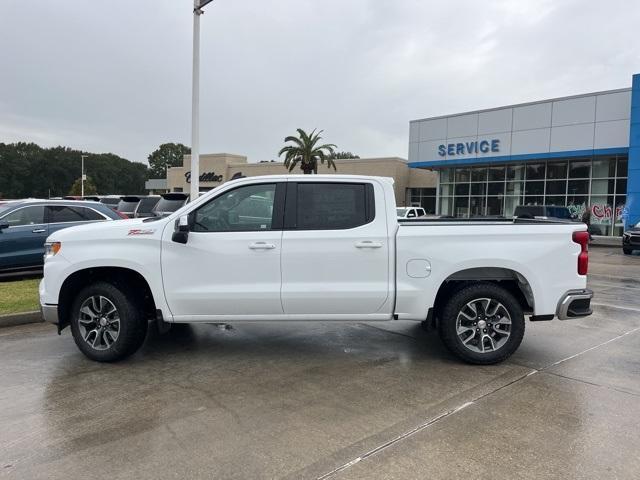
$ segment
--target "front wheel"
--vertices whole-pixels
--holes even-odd
[[[623,247],[623,253],[626,255],[631,255],[633,251],[633,249],[629,248]]]
[[[461,289],[450,298],[443,309],[439,324],[439,331],[442,341],[449,350],[464,361],[475,364],[493,364],[503,361],[516,351],[522,340],[525,328],[524,315],[520,304],[509,291],[493,283],[479,282]]]
[[[133,298],[122,289],[115,285],[105,282],[98,282],[88,286],[79,292],[72,305],[70,322],[72,334],[75,342],[79,349],[90,359],[102,362],[111,362],[120,360],[134,353],[142,344],[146,335],[148,323],[144,316],[143,310]]]

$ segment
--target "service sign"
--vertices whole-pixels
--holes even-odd
[[[492,153],[500,153],[500,139],[492,139],[490,140],[482,140],[466,142],[462,142],[442,144],[438,145],[438,155],[442,157],[451,157],[469,155]]]

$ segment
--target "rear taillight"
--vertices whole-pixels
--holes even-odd
[[[123,219],[129,219],[129,217],[124,213],[117,210],[114,210],[117,214],[119,216]]]
[[[581,252],[579,253],[577,265],[577,271],[579,275],[586,275],[588,270],[588,253],[589,233],[586,231],[577,231],[579,232],[574,232],[572,238],[574,243],[578,243],[581,247]]]

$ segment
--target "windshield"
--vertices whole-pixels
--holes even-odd
[[[571,215],[568,209],[564,207],[549,206],[551,207],[547,207],[547,216],[563,219],[570,219]]]
[[[161,197],[145,197],[143,198],[142,198],[138,207],[138,212],[151,212],[152,210],[158,202],[160,198]]]
[[[173,212],[177,210],[184,205],[185,199],[178,199],[180,200],[171,199],[161,198],[153,209],[154,211],[161,212]]]
[[[12,208],[13,205],[10,203],[3,203],[5,204],[0,204],[0,217],[2,217],[4,213],[5,213]]]
[[[397,208],[396,210],[398,218],[399,217],[404,217],[407,211],[407,209],[405,208]]]
[[[136,201],[129,201],[121,200],[118,204],[116,209],[119,211],[124,212],[133,212],[138,204],[140,202]]]

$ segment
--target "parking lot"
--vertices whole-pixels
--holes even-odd
[[[89,361],[77,350],[67,328],[60,338],[52,325],[36,324],[0,329],[0,475],[9,478],[108,478],[112,479],[217,478],[404,479],[451,478],[639,478],[640,464],[640,256],[623,256],[620,248],[602,247],[591,249],[590,286],[596,293],[594,315],[578,321],[528,323],[524,343],[510,361],[494,366],[472,366],[461,363],[443,349],[435,332],[424,332],[418,324],[401,322],[376,323],[242,324],[227,328],[207,324],[161,335],[152,329],[142,351],[121,364],[100,364]]]

